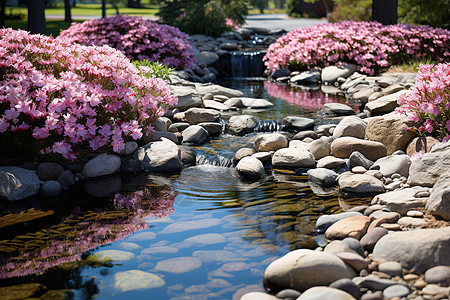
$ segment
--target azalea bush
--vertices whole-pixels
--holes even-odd
[[[416,78],[415,86],[411,88],[409,92],[399,98],[398,102],[400,106],[397,110],[398,113],[406,114],[410,120],[414,122],[417,126],[409,128],[422,136],[427,135],[434,136],[444,141],[450,141],[450,63],[444,63],[435,65],[431,64],[427,65],[421,64]]]
[[[98,19],[88,20],[82,23],[74,23],[67,29],[61,32],[57,39],[69,42],[74,42],[85,45],[98,45],[96,46],[108,45],[123,52],[129,59],[136,60],[141,60],[145,59],[163,64],[169,67],[180,69],[191,67],[194,63],[194,59],[192,55],[192,45],[188,40],[188,36],[177,28],[169,25],[158,24],[151,20],[137,17],[122,15],[115,16]]]
[[[391,25],[385,26],[376,22],[365,22],[343,21],[339,23],[329,23],[293,30],[281,37],[269,47],[264,59],[269,71],[274,71],[280,68],[287,68],[293,71],[307,70],[316,67],[323,67],[339,63],[353,63],[359,66],[359,71],[371,75],[391,65],[418,58],[440,62],[450,60],[450,31],[444,29],[434,28],[427,26],[399,25]]]
[[[150,67],[142,66],[138,69],[119,51],[107,46],[84,46],[39,35],[31,35],[25,31],[8,29],[0,29],[0,145],[6,145],[30,151],[32,144],[44,154],[56,153],[70,160],[74,160],[78,149],[97,149],[103,146],[112,146],[114,151],[118,152],[124,148],[124,141],[140,139],[143,134],[152,130],[151,123],[166,112],[168,107],[174,105],[177,100],[168,84],[162,79],[154,77],[146,78],[151,71]]]

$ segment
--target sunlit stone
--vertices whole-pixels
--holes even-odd
[[[202,266],[202,262],[200,259],[193,257],[178,257],[159,261],[155,267],[155,271],[160,271],[179,274],[189,272],[197,269]]]
[[[114,285],[115,289],[123,292],[130,291],[138,290],[142,290],[161,287],[165,285],[165,281],[160,277],[156,275],[146,272],[138,270],[129,270],[131,271],[119,272],[114,275],[115,284]]]
[[[130,252],[118,250],[103,250],[89,256],[88,256],[86,260],[90,262],[97,262],[116,261],[127,261],[135,259],[135,254],[134,254]]]

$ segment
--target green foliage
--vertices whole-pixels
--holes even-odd
[[[142,67],[147,67],[149,68],[153,71],[144,75],[148,78],[152,76],[157,77],[155,78],[160,78],[166,81],[170,81],[169,75],[174,69],[168,67],[164,65],[157,62],[147,61],[149,60],[146,59],[142,60],[135,60],[131,62],[139,69]]]
[[[303,7],[302,9],[303,4],[302,1],[294,0],[287,0],[285,5],[286,9],[286,14],[291,17],[303,17]]]
[[[257,8],[259,9],[262,14],[265,7],[266,8],[268,5],[269,0],[250,0],[250,4],[255,8]]]
[[[182,31],[191,34],[204,34],[214,36],[220,35],[222,33],[232,28],[226,24],[228,20],[237,25],[241,25],[245,23],[245,17],[248,13],[248,4],[247,0],[163,0],[161,4],[160,11],[157,15],[161,17],[164,23],[177,27]]]
[[[429,25],[433,27],[439,27],[449,29],[450,27],[450,0],[435,0],[430,2],[429,0],[399,0],[398,10],[399,20],[402,23]]]
[[[330,22],[339,22],[344,20],[367,21],[371,21],[372,9],[372,0],[335,0],[334,2],[336,5],[334,9],[330,16]]]

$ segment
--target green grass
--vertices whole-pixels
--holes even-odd
[[[390,68],[386,71],[389,73],[414,73],[418,71],[420,63],[421,64],[437,64],[438,62],[431,60],[433,59],[427,58],[423,58],[425,59],[417,60],[413,60],[394,65],[389,67]]]
[[[71,23],[72,22],[65,22],[62,20],[47,20],[46,23],[46,31],[47,35],[51,35],[50,34],[54,37],[58,36],[61,31],[66,29],[70,27]],[[27,21],[25,20],[6,20],[5,25],[6,28],[20,29],[27,30]],[[74,22],[83,22],[80,20],[78,20]]]

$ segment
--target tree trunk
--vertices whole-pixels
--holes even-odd
[[[385,25],[397,24],[397,12],[398,0],[373,0],[372,7],[372,21],[376,21],[381,23]]]
[[[5,27],[5,14],[6,0],[0,0],[0,27]]]
[[[260,14],[264,14],[264,7],[260,7]]]
[[[71,0],[64,0],[65,16],[65,17],[64,21],[67,22],[72,22],[71,11]]]
[[[141,6],[141,1],[139,0],[128,0],[127,7],[132,8],[140,8]]]
[[[45,0],[31,0],[33,1],[28,1],[28,21],[27,28],[30,33],[35,34],[46,34],[45,15]]]
[[[102,18],[105,18],[106,16],[106,0],[102,0]]]

